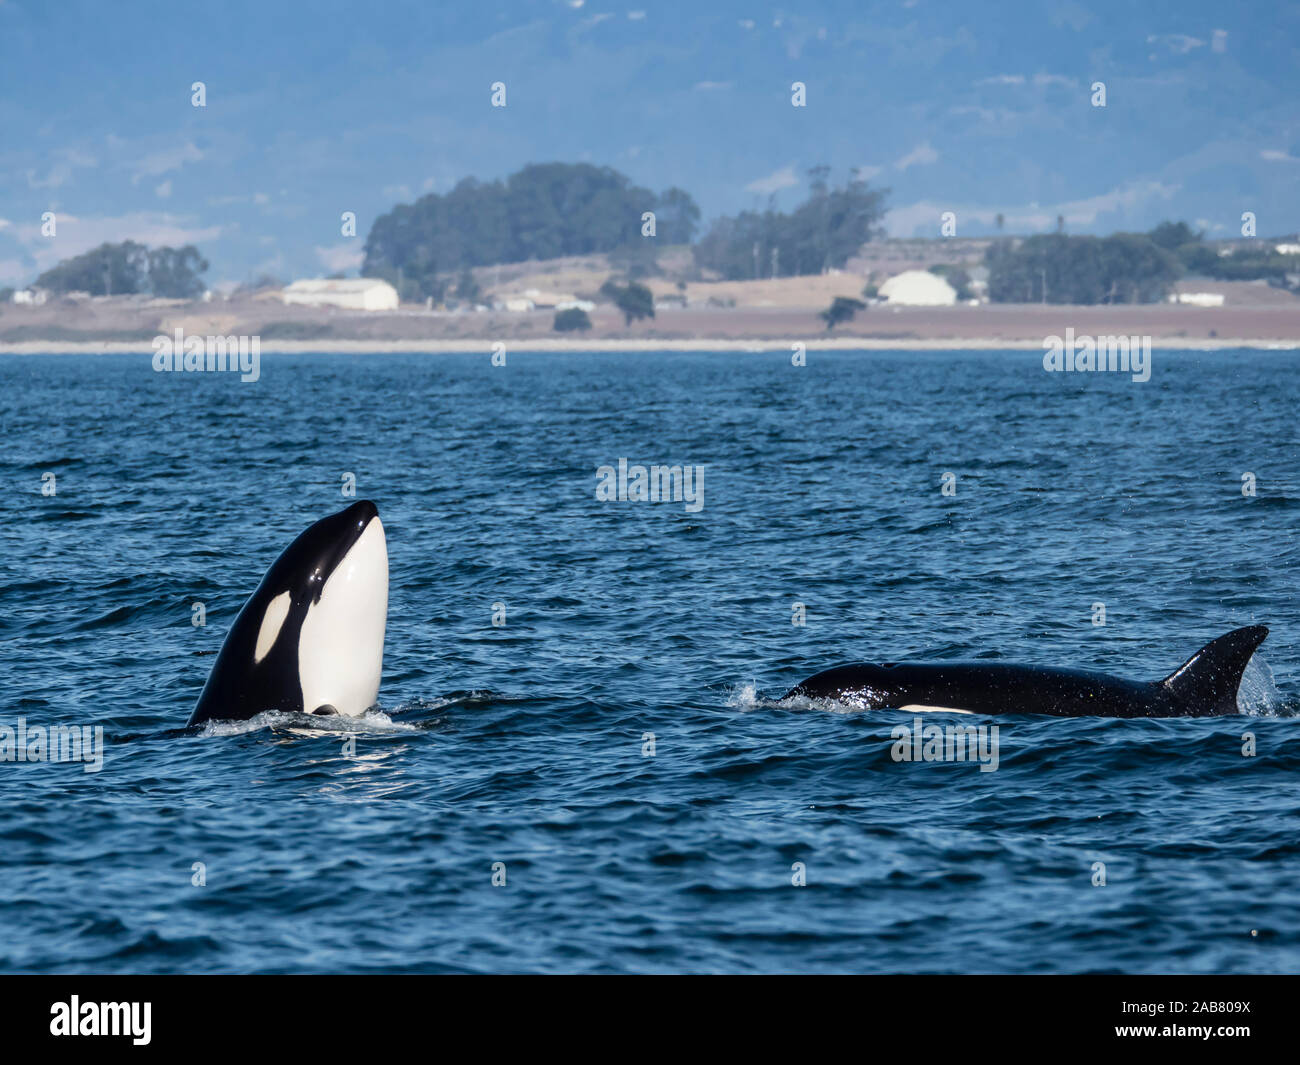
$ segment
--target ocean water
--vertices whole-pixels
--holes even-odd
[[[1038,353],[811,353],[803,368],[781,353],[509,355],[505,368],[482,356],[263,356],[261,381],[152,372],[148,355],[0,358],[4,496],[0,525],[0,724],[103,726],[103,766],[0,761],[0,970],[40,972],[504,972],[1295,971],[1300,967],[1300,550],[1300,372],[1292,352],[1156,353],[1152,380],[1044,373]],[[268,716],[250,723],[183,729],[228,625],[275,555],[309,522],[344,506],[344,474],[378,504],[388,534],[391,590],[381,710],[353,723]],[[895,761],[891,731],[913,715],[776,702],[804,675],[854,659],[989,658],[1097,668],[1142,679],[1163,677],[1207,640],[1248,622],[1273,628],[1247,674],[1240,717],[1168,720],[959,719],[999,729],[999,763]],[[596,469],[620,461],[703,466],[703,504],[598,501]]]

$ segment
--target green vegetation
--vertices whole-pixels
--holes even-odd
[[[1278,254],[1273,241],[1262,241],[1235,248],[1226,254],[1203,242],[1203,234],[1180,222],[1163,222],[1149,234],[1153,242],[1176,255],[1186,273],[1215,279],[1233,281],[1266,280],[1274,284],[1284,284],[1287,273],[1295,273],[1300,266],[1294,257]]]
[[[152,249],[131,240],[116,244],[106,243],[80,255],[63,261],[37,278],[35,285],[54,293],[85,292],[93,296],[148,294],[169,298],[192,299],[201,295],[205,288],[201,275],[209,265],[192,244],[178,249],[167,247]]]
[[[1260,240],[1223,253],[1185,222],[1165,221],[1146,234],[1118,233],[1108,237],[1071,237],[1058,234],[1029,237],[1017,245],[1005,240],[990,247],[985,257],[989,270],[989,297],[996,302],[1036,302],[1092,304],[1155,302],[1165,298],[1173,282],[1186,275],[1229,281],[1265,280],[1274,285],[1287,287],[1287,275],[1299,272],[1296,257],[1278,254],[1272,242]]]
[[[971,279],[969,274],[963,267],[949,264],[939,264],[929,267],[930,272],[944,278],[954,288],[958,301],[965,301],[974,297],[974,293],[971,288]]]
[[[886,190],[872,190],[853,173],[843,187],[833,188],[828,185],[829,167],[819,166],[810,170],[811,197],[788,216],[770,207],[764,212],[750,211],[717,220],[695,248],[695,261],[700,267],[718,272],[726,280],[737,280],[818,274],[832,267],[841,267],[866,242],[880,235]]]
[[[1250,247],[1233,250],[1229,255],[1219,255],[1214,249],[1202,244],[1186,245],[1178,249],[1178,255],[1188,272],[1219,280],[1233,281],[1265,280],[1278,285],[1285,285],[1286,275],[1300,270],[1296,257],[1278,254],[1270,242],[1262,247]]]
[[[445,195],[430,194],[409,205],[402,204],[376,219],[366,241],[362,276],[385,278],[395,285],[403,299],[443,299],[451,279],[468,267],[610,252],[655,240],[659,245],[691,242],[700,212],[688,194],[674,187],[657,196],[611,168],[580,164],[531,164],[504,180],[484,183],[468,177]],[[642,215],[649,210],[656,214],[656,237],[642,237]]]
[[[553,329],[558,332],[566,332],[578,330],[586,331],[593,326],[587,312],[580,308],[574,307],[557,312],[554,318]]]
[[[265,340],[320,340],[333,339],[342,335],[333,322],[316,322],[297,320],[279,320],[266,322],[257,328],[257,334]]]
[[[836,325],[853,319],[858,311],[864,309],[866,305],[863,301],[851,297],[836,296],[827,311],[821,312],[820,316],[827,322],[827,331],[832,330]]]
[[[467,266],[461,270],[455,291],[455,297],[473,305],[481,301],[482,294],[481,289],[470,270]]]
[[[986,254],[989,277],[989,297],[992,302],[1084,304],[1150,303],[1162,299],[1182,271],[1178,258],[1143,235],[1122,233],[1103,238],[1057,234],[1031,236],[1016,246],[1004,241],[991,246]]]
[[[629,326],[634,320],[642,318],[655,318],[653,295],[647,287],[634,281],[630,282],[625,286],[621,286],[609,279],[600,289],[601,294],[612,301],[625,316],[625,324]]]
[[[1180,221],[1176,223],[1165,221],[1156,226],[1148,235],[1152,242],[1164,249],[1170,251],[1176,251],[1183,246],[1197,242],[1202,239],[1202,235],[1191,228],[1186,222]]]

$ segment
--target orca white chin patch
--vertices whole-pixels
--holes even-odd
[[[304,711],[310,713],[320,706],[331,706],[340,714],[357,717],[376,703],[381,674],[388,594],[388,564],[385,534],[380,520],[375,516],[326,580],[319,599],[309,605],[299,636],[298,661]]]

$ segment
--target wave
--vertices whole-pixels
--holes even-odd
[[[384,711],[373,708],[358,717],[335,715],[325,717],[304,713],[274,710],[262,712],[245,721],[226,721],[216,720],[205,722],[198,733],[201,738],[217,738],[243,735],[264,730],[316,736],[409,733],[422,731],[418,725],[395,721]]]

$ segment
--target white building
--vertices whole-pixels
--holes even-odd
[[[530,287],[519,294],[507,294],[499,297],[497,304],[512,312],[524,312],[539,309],[551,309],[562,310],[577,306],[585,310],[594,309],[595,303],[579,300],[571,293],[550,292]]]
[[[1200,292],[1176,292],[1169,295],[1168,300],[1172,303],[1185,304],[1203,307],[1212,307],[1223,306],[1225,302],[1225,297],[1223,293]]]
[[[343,279],[339,280],[300,280],[294,282],[282,291],[283,302],[287,305],[320,306],[331,306],[364,311],[389,311],[398,309],[399,301],[397,290],[389,283],[380,279]]]
[[[16,289],[11,296],[12,304],[38,306],[43,305],[47,299],[47,291],[40,289]]]
[[[535,288],[525,289],[523,294],[524,298],[532,301],[536,308],[553,308],[564,302],[571,301],[575,298],[572,294],[564,294],[539,290]]]
[[[1275,246],[1276,253],[1284,255],[1300,255],[1300,244],[1296,243],[1280,243]]]
[[[928,271],[908,270],[890,278],[879,287],[879,295],[887,304],[914,306],[952,306],[958,301],[956,291],[947,280]]]

